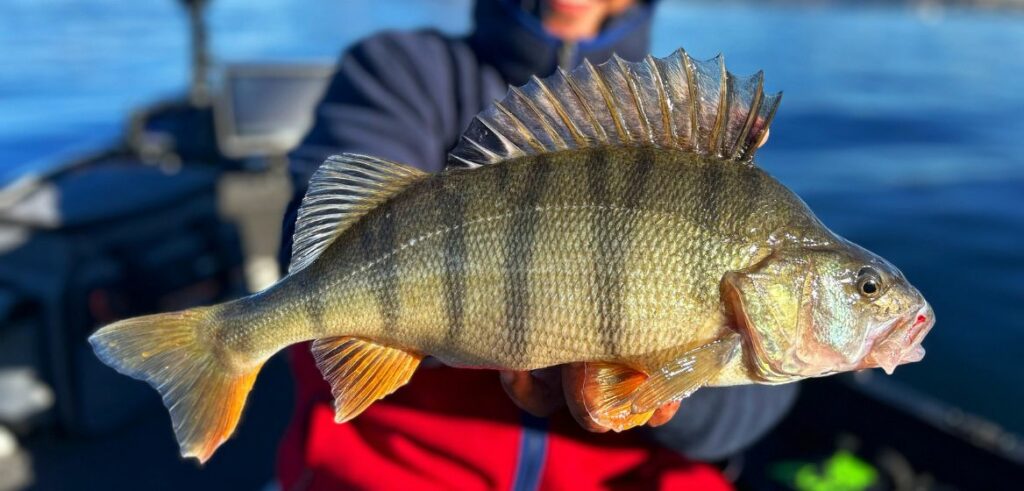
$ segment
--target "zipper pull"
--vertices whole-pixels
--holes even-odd
[[[566,70],[571,70],[576,67],[575,58],[577,48],[577,43],[574,41],[567,41],[562,43],[558,51],[558,66]]]

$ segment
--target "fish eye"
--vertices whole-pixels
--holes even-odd
[[[857,287],[860,293],[865,296],[871,298],[876,297],[882,291],[882,281],[880,276],[877,271],[870,267],[862,267],[858,273],[857,282]]]

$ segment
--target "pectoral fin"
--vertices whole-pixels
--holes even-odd
[[[315,340],[312,350],[318,366],[325,379],[330,383],[335,402],[335,421],[341,423],[356,417],[374,402],[390,394],[408,382],[422,359],[421,355],[361,339],[348,337],[336,337]]]
[[[740,343],[740,335],[732,334],[726,337],[690,350],[649,372],[647,380],[636,391],[632,399],[631,412],[636,413],[643,413],[654,410],[664,404],[685,398],[710,381],[728,362],[735,353]]]
[[[620,431],[645,424],[653,414],[653,410],[640,414],[635,414],[632,410],[632,400],[636,391],[648,377],[643,373],[620,364],[597,362],[587,362],[573,366],[572,372],[577,374],[567,379],[562,375],[567,399],[572,410],[574,404],[581,405],[587,415],[597,427]]]

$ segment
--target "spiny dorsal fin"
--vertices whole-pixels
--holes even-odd
[[[769,126],[781,98],[781,93],[767,96],[763,93],[763,74],[759,72],[743,80],[726,71],[722,55],[703,62],[694,60],[681,49],[667,57],[658,59],[649,56],[638,62],[628,62],[616,56],[597,67],[586,61],[570,73],[561,70],[543,80],[535,77],[522,88],[511,87],[506,97],[483,111],[474,119],[449,157],[450,166],[475,167],[518,157],[561,150],[609,145],[653,145],[664,148],[675,148],[735,161],[750,162],[767,135]]]
[[[328,158],[312,176],[308,190],[298,210],[289,273],[294,273],[304,268],[320,255],[339,234],[359,218],[409,185],[425,177],[426,173],[418,169],[378,158],[352,154],[344,154]]]

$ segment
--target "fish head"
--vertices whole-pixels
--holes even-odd
[[[749,269],[727,273],[722,280],[722,296],[737,328],[744,337],[749,364],[756,374],[766,381],[779,383],[858,369],[880,367],[890,374],[897,365],[921,360],[925,353],[920,343],[934,324],[935,316],[929,304],[895,266],[855,244],[840,240],[827,246],[801,247],[775,252]]]

